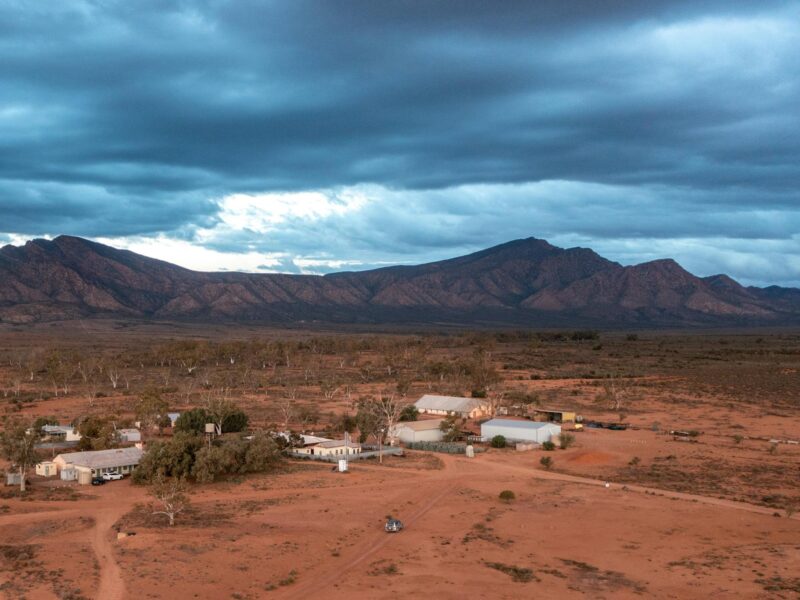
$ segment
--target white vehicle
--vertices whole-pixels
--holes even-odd
[[[385,531],[388,533],[394,533],[398,532],[402,530],[404,526],[403,526],[402,522],[396,519],[389,517],[385,525]]]
[[[106,481],[110,481],[119,480],[123,479],[123,475],[120,473],[106,473],[102,475],[102,479]]]

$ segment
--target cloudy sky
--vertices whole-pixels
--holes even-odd
[[[0,243],[66,234],[81,235],[201,270],[316,272],[442,259],[521,237],[536,236],[562,246],[588,246],[624,264],[671,256],[700,276],[725,271],[747,284],[800,284],[800,2],[713,0],[497,1],[365,0],[201,0],[167,3],[143,0],[0,1]]]

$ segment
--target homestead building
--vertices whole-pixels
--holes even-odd
[[[490,404],[485,400],[478,398],[457,397],[426,394],[421,397],[414,405],[417,409],[419,413],[446,416],[453,415],[467,419],[476,419],[490,414]]]

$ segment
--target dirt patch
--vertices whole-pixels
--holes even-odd
[[[564,462],[576,465],[585,465],[596,466],[601,465],[605,466],[613,463],[617,457],[613,454],[601,451],[587,450],[579,450],[564,459]]]
[[[2,544],[0,548],[0,573],[5,581],[0,586],[0,591],[5,593],[8,597],[23,599],[33,589],[47,588],[61,600],[88,600],[82,593],[80,589],[72,586],[64,577],[65,573],[63,569],[48,570],[46,564],[38,558],[42,546],[34,544]]]
[[[575,583],[575,589],[612,591],[627,589],[643,595],[647,588],[641,583],[631,580],[622,573],[610,570],[603,570],[585,562],[568,559],[558,559],[572,571],[570,577]]]
[[[175,526],[170,527],[168,520],[164,515],[153,514],[154,507],[150,504],[139,503],[134,506],[132,510],[121,517],[112,527],[117,531],[125,531],[134,530],[138,528],[153,529],[198,528],[216,527],[233,519],[236,513],[228,503],[217,502],[210,506],[191,504],[175,518]]]

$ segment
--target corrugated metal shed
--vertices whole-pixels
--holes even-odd
[[[561,427],[557,424],[546,422],[538,422],[523,420],[501,419],[493,419],[486,422],[481,425],[481,437],[486,441],[498,435],[502,435],[509,441],[526,441],[540,443],[551,441],[554,436],[558,436],[561,432]]]
[[[476,410],[486,411],[489,407],[489,403],[484,400],[477,398],[456,397],[425,394],[415,403],[415,407],[421,412],[446,413],[468,414]]]

